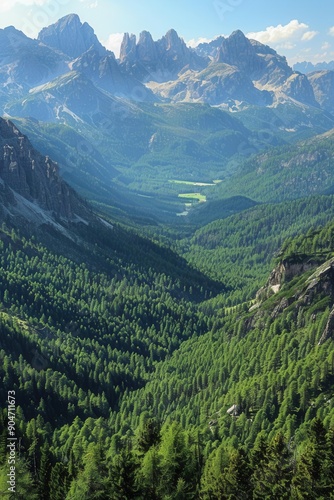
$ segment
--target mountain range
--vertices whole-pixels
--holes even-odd
[[[37,40],[32,40],[13,27],[0,30],[0,111],[29,136],[34,146],[54,158],[66,180],[86,198],[113,213],[139,213],[145,218],[171,219],[184,212],[184,185],[173,181],[182,181],[214,184],[213,180],[223,180],[232,175],[247,156],[281,145],[287,145],[330,130],[334,127],[332,90],[333,71],[323,70],[305,75],[292,69],[284,57],[268,46],[247,38],[240,30],[192,49],[171,29],[157,42],[145,30],[138,38],[125,32],[119,59],[99,42],[92,28],[74,13],[41,30]]]
[[[253,105],[269,106],[286,99],[313,106],[327,107],[315,96],[313,83],[304,75],[290,68],[285,58],[269,47],[256,41],[247,39],[241,31],[236,31],[227,38],[220,37],[209,43],[201,44],[195,49],[189,48],[173,29],[156,42],[148,31],[141,32],[138,41],[134,35],[124,34],[119,60],[99,42],[92,28],[86,23],[82,24],[77,15],[72,14],[60,19],[57,23],[42,29],[36,40],[30,39],[12,27],[1,30],[0,37],[2,47],[1,60],[2,74],[1,87],[7,95],[23,95],[38,85],[73,70],[81,71],[97,86],[115,95],[120,95],[140,101],[161,100],[165,102],[208,102],[215,105]],[[325,82],[322,86],[324,92]]]

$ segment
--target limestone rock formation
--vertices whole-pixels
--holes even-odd
[[[88,23],[81,23],[79,16],[75,14],[71,14],[62,18],[50,26],[42,29],[38,36],[38,40],[49,46],[61,51],[72,58],[76,58],[88,50],[92,46],[102,55],[106,53],[106,49],[102,45],[97,38],[93,30]]]
[[[125,33],[121,47],[120,56],[120,62],[122,67],[129,73],[145,82],[152,81],[163,82],[177,78],[178,74],[186,69],[190,69],[201,70],[206,66],[209,60],[200,56],[192,49],[187,46],[182,38],[180,38],[175,30],[171,29],[162,38],[157,41],[153,41],[151,34],[145,30],[140,34],[138,43],[135,36]]]

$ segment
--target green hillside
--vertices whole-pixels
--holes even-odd
[[[332,193],[334,181],[332,165],[333,161],[333,131],[326,133],[296,144],[297,145],[276,148],[267,153],[262,153],[251,158],[242,164],[234,176],[215,188],[214,196],[223,197],[235,195],[243,195],[258,201],[277,202],[317,194]]]

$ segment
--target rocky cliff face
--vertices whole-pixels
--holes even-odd
[[[282,91],[288,96],[302,103],[314,106],[319,106],[315,98],[312,86],[306,76],[298,73],[295,73],[290,76],[282,86]]]
[[[0,119],[0,178],[2,203],[7,207],[7,211],[28,219],[35,218],[38,211],[45,211],[53,217],[64,219],[71,221],[78,217],[91,218],[90,211],[75,193],[62,179],[59,174],[58,165],[47,156],[43,156],[34,149],[28,139],[8,120]]]
[[[334,71],[319,71],[312,73],[307,76],[310,83],[313,89],[316,101],[322,108],[331,113],[334,113]]]
[[[48,27],[42,29],[38,36],[38,40],[49,46],[61,51],[62,53],[66,54],[72,58],[78,57],[92,47],[102,55],[104,55],[107,51],[101,44],[97,38],[92,28],[86,23],[81,23],[79,16],[75,14],[71,14],[62,18],[54,24]]]
[[[275,293],[279,292],[283,284],[291,281],[294,277],[302,274],[310,269],[315,268],[319,263],[315,260],[309,259],[305,260],[301,257],[296,257],[292,259],[286,259],[282,261],[274,268],[269,277],[267,282],[257,293],[257,300],[261,301],[266,298]]]

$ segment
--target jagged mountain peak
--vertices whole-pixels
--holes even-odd
[[[57,49],[71,57],[75,58],[87,51],[90,47],[94,46],[99,52],[102,55],[107,52],[97,38],[92,27],[87,23],[82,23],[78,15],[76,14],[70,14],[60,19],[55,23],[47,27],[42,29],[37,39],[49,46]]]
[[[64,27],[64,26],[72,24],[81,25],[81,21],[79,16],[75,13],[71,13],[59,19],[58,22],[60,27]]]
[[[231,33],[231,35],[227,38],[230,40],[234,39],[238,39],[240,41],[244,41],[249,42],[249,40],[241,30],[236,30]]]
[[[124,69],[132,75],[144,82],[151,81],[161,82],[175,79],[180,72],[185,68],[197,70],[202,70],[209,62],[208,58],[203,58],[197,54],[193,49],[189,48],[183,40],[174,29],[170,29],[167,33],[158,40],[154,41],[151,34],[147,31],[143,31],[140,35],[137,43],[136,36],[125,33],[121,47],[120,58],[120,62]]]

